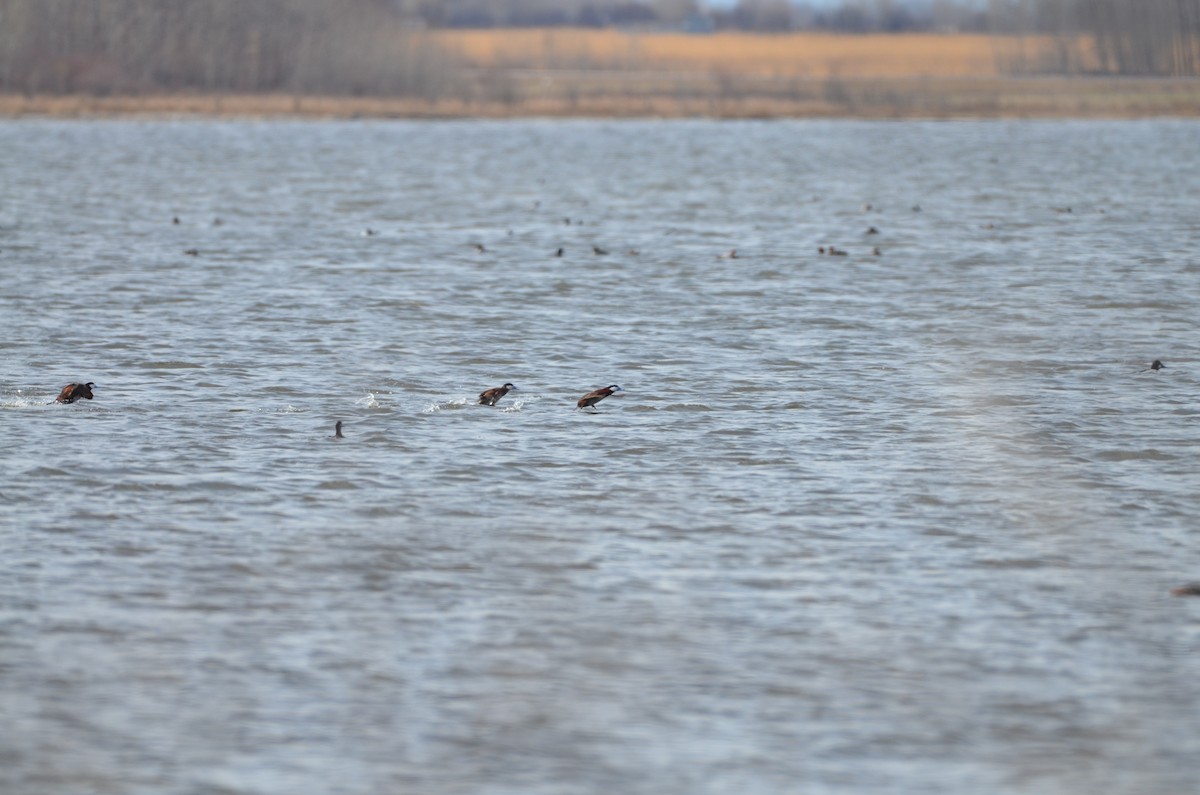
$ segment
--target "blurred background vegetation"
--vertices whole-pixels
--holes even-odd
[[[1004,75],[1194,77],[1200,69],[1200,0],[742,0],[718,5],[689,0],[0,0],[0,94],[125,96],[176,93],[383,97],[438,101],[519,103],[545,94],[573,103],[589,95],[742,96],[746,94],[816,96],[837,103],[854,94],[853,79],[994,77]]]

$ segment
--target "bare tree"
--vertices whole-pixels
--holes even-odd
[[[428,96],[446,90],[459,73],[456,62],[426,37],[406,25],[403,15],[386,0],[0,0],[0,90],[54,93],[171,90],[259,92],[286,91]]]

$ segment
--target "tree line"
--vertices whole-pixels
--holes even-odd
[[[0,0],[0,91],[32,93],[136,93],[148,91],[281,92],[435,97],[448,91],[456,73],[453,60],[425,37],[409,29],[388,0]]]

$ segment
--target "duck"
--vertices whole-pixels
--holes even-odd
[[[577,401],[577,410],[587,407],[594,407],[598,402],[611,395],[617,392],[624,391],[620,386],[614,384],[607,387],[597,389],[588,393]]]
[[[1149,369],[1156,371],[1166,368],[1165,367],[1161,360],[1156,359],[1150,364]]]
[[[81,398],[89,400],[93,400],[93,395],[92,388],[96,385],[92,382],[85,383],[72,383],[64,386],[55,400],[56,403],[69,404],[73,403]]]
[[[335,423],[335,431],[334,438],[340,439],[345,438],[342,432],[343,423],[344,422],[340,420]]]
[[[505,383],[502,386],[486,390],[479,395],[479,404],[484,405],[493,406],[504,396],[511,391],[515,391],[518,389],[511,383]]]

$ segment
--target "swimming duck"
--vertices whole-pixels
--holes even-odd
[[[1155,359],[1151,364],[1149,369],[1157,371],[1166,367],[1165,366],[1161,361],[1162,360]]]
[[[72,383],[64,386],[55,401],[57,403],[70,404],[81,398],[90,400],[93,399],[92,387],[94,387],[94,382],[87,382],[86,384]]]
[[[600,401],[616,392],[623,391],[620,386],[614,384],[607,387],[594,390],[585,395],[577,401],[577,410],[587,407],[593,407]]]
[[[479,404],[484,405],[493,406],[504,396],[510,391],[515,391],[518,389],[511,383],[505,383],[504,385],[484,391],[479,396]]]

